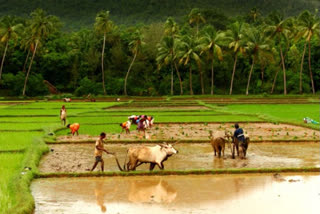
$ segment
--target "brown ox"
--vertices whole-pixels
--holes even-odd
[[[249,143],[250,143],[250,139],[247,135],[245,138],[245,141],[244,142],[239,144],[239,142],[237,138],[233,136],[232,137],[232,142],[233,146],[232,153],[232,157],[234,160],[235,156],[235,148],[237,151],[237,156],[240,156],[241,159],[245,159]]]
[[[215,157],[217,152],[218,152],[218,156],[220,159],[221,155],[221,152],[223,156],[224,158],[224,154],[226,139],[223,138],[225,137],[219,136],[216,137],[211,134],[213,133],[210,133],[210,142],[214,151],[214,155]]]

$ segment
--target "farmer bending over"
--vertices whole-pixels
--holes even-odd
[[[74,136],[75,133],[77,133],[77,137],[79,135],[78,131],[80,127],[80,124],[79,123],[75,123],[71,125],[69,124],[67,125],[68,129],[69,127],[73,136]]]
[[[245,141],[244,132],[243,134],[243,129],[241,128],[239,128],[239,124],[236,123],[235,125],[235,129],[236,129],[234,133],[234,137],[238,140],[240,146],[242,146],[242,143],[243,145]]]
[[[127,122],[121,123],[120,124],[121,128],[122,126],[122,132],[121,133],[125,130],[126,130],[126,134],[130,134],[130,130],[131,122],[128,120]]]
[[[67,118],[65,105],[63,105],[60,111],[60,118],[63,123],[64,126],[66,122],[66,116]]]
[[[103,140],[105,139],[106,135],[103,131],[100,135],[99,139],[96,141],[95,148],[95,162],[91,170],[92,172],[95,169],[99,162],[101,162],[101,171],[104,171],[104,162],[102,158],[102,153],[105,152],[108,154],[114,154],[116,153],[109,152],[105,149],[104,148]]]

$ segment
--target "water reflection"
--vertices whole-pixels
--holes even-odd
[[[161,180],[146,180],[142,181],[134,180],[135,181],[130,181],[130,188],[128,194],[128,200],[132,202],[140,202],[154,203],[152,202],[161,203],[170,203],[174,201],[177,196],[177,191],[165,181]]]
[[[232,214],[236,212],[250,214],[254,214],[258,212],[262,214],[277,213],[303,213],[307,209],[309,214],[319,213],[319,190],[315,187],[320,185],[319,173],[297,174],[274,173],[261,175],[257,174],[226,175],[170,176],[149,176],[100,178],[82,178],[72,179],[68,178],[50,179],[41,179],[34,181],[31,187],[36,204],[35,214],[50,213],[68,213],[72,214],[85,213],[130,213],[134,214],[147,213],[168,213],[172,214],[193,213],[209,214],[214,213]],[[224,160],[217,160],[218,165]]]
[[[95,187],[94,192],[96,197],[96,201],[98,205],[99,207],[100,205],[101,212],[105,213],[107,210],[106,206],[104,204],[104,198],[106,193],[104,189],[104,186],[103,181],[98,181],[95,183]]]

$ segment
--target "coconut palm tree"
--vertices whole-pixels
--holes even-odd
[[[278,43],[281,60],[282,67],[283,73],[284,91],[284,95],[288,94],[287,93],[286,82],[286,75],[285,60],[283,52],[282,42],[288,42],[288,39],[290,31],[288,27],[287,26],[287,20],[281,15],[277,13],[272,13],[269,17],[266,22],[267,26],[266,25],[265,31],[269,36],[270,34],[270,38],[275,38],[275,39]]]
[[[200,53],[206,52],[208,55],[208,57],[211,61],[211,95],[213,95],[214,85],[214,65],[215,57],[216,57],[221,61],[223,58],[222,50],[221,45],[225,37],[225,34],[221,32],[217,32],[212,26],[208,26],[204,29],[203,34],[204,35],[200,38],[199,43],[199,48],[203,51]]]
[[[129,48],[133,55],[133,58],[129,66],[127,73],[125,77],[124,92],[124,93],[127,97],[127,80],[132,67],[135,61],[137,56],[139,53],[141,48],[144,43],[142,40],[143,40],[143,37],[140,31],[138,30],[136,30],[132,35],[131,41],[129,43]]]
[[[5,43],[5,47],[1,62],[0,69],[0,80],[1,80],[3,69],[5,59],[6,55],[10,40],[15,40],[19,37],[18,36],[22,31],[22,27],[24,26],[20,23],[18,23],[16,18],[11,16],[5,16],[0,22],[0,41],[3,43]]]
[[[104,56],[106,40],[107,33],[111,31],[112,29],[112,21],[110,21],[109,16],[109,11],[102,11],[98,13],[96,17],[94,26],[95,30],[99,35],[102,34],[103,36],[103,41],[101,57],[102,78],[102,83],[103,87],[104,95],[106,95],[105,80],[104,61]]]
[[[262,34],[261,32],[262,31],[255,28],[250,28],[252,29],[247,29],[245,34],[244,35],[244,41],[246,41],[245,52],[250,56],[251,60],[251,68],[249,73],[247,86],[246,91],[246,95],[250,94],[249,93],[249,87],[251,79],[251,78],[254,68],[255,63],[263,56],[261,55],[267,55],[271,54],[270,46],[270,42],[263,32]]]
[[[299,15],[297,25],[298,35],[297,33],[298,38],[302,38],[305,39],[304,49],[302,55],[300,73],[300,85],[299,90],[300,88],[300,93],[302,93],[302,79],[303,65],[306,48],[307,43],[308,45],[308,53],[309,57],[308,58],[309,70],[310,78],[312,89],[313,94],[315,94],[315,90],[312,71],[311,66],[311,39],[316,35],[320,35],[320,22],[319,18],[308,11],[304,11]]]
[[[234,62],[232,75],[231,79],[230,88],[229,94],[231,95],[232,94],[234,78],[236,69],[237,61],[239,53],[244,52],[244,48],[243,44],[245,44],[245,42],[243,42],[243,29],[246,29],[243,23],[236,21],[238,22],[233,23],[230,27],[226,33],[226,41],[228,41],[228,45],[230,49],[232,49],[234,57]]]
[[[189,24],[191,24],[195,23],[196,25],[196,34],[198,38],[199,27],[199,24],[202,22],[203,23],[207,22],[206,21],[201,12],[199,8],[195,8],[193,9],[192,9],[188,16],[189,18]]]
[[[179,31],[179,27],[172,17],[169,17],[166,21],[164,26],[165,30],[165,34],[168,36],[170,36],[174,38],[176,37]]]
[[[202,75],[201,68],[201,60],[197,50],[198,46],[198,45],[194,38],[187,35],[186,35],[177,41],[178,43],[178,48],[179,50],[177,54],[179,59],[179,64],[183,64],[184,66],[189,67],[189,79],[190,95],[193,95],[192,80],[192,63],[196,63],[198,67],[200,75],[200,79],[201,85],[202,94],[204,94],[204,88]]]
[[[156,59],[158,65],[158,69],[162,69],[160,68],[164,65],[169,65],[170,63],[171,71],[171,95],[173,95],[173,68],[175,65],[180,84],[180,92],[181,96],[183,94],[182,83],[180,75],[175,61],[176,59],[176,47],[174,39],[171,37],[166,36],[162,39],[161,43],[158,44],[158,56]]]
[[[31,22],[30,27],[31,33],[31,37],[34,42],[34,46],[32,49],[32,55],[28,70],[25,79],[23,91],[23,96],[25,96],[27,82],[29,77],[32,66],[33,61],[40,43],[45,40],[48,36],[57,30],[60,25],[60,23],[57,17],[48,15],[41,9],[38,9],[31,13]]]
[[[249,15],[249,16],[253,23],[255,23],[257,19],[261,14],[259,10],[260,9],[258,9],[255,7],[251,9]]]
[[[173,95],[173,68],[174,66],[179,80],[180,86],[180,95],[184,94],[183,93],[183,90],[181,78],[180,74],[176,60],[176,39],[178,36],[179,28],[175,21],[170,17],[166,20],[165,25],[165,33],[166,37],[164,37],[162,41],[158,46],[158,56],[157,60],[159,68],[164,64],[167,65],[170,61],[171,69],[171,95]]]

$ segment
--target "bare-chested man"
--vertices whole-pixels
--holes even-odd
[[[108,152],[105,148],[104,150],[104,144],[103,140],[105,139],[106,135],[106,133],[102,132],[100,135],[99,139],[96,141],[95,148],[95,162],[91,170],[92,172],[95,169],[99,162],[101,162],[101,171],[104,171],[104,162],[102,158],[102,153],[104,152],[108,154],[116,154],[112,152]]]

